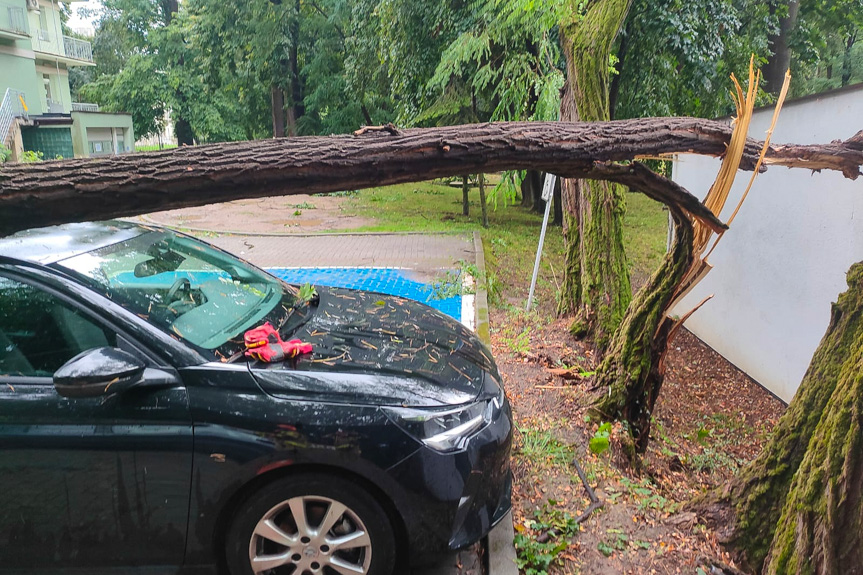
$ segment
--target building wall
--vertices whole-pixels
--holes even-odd
[[[35,71],[34,59],[25,57],[26,50],[13,48],[0,44],[0,99],[7,89],[10,88],[24,92],[24,96],[30,115],[38,115],[43,113],[43,99],[41,81]]]
[[[96,112],[80,112],[74,111],[72,115],[73,122],[72,129],[72,138],[76,157],[85,157],[90,155],[89,141],[93,139],[103,141],[107,130],[115,130],[122,129],[123,135],[119,142],[120,152],[129,152],[134,150],[134,132],[131,114],[120,114]],[[92,132],[89,138],[88,131]]]
[[[831,304],[846,287],[845,275],[851,264],[863,260],[863,178],[853,182],[834,172],[811,173],[807,170],[772,167],[759,176],[737,218],[709,259],[714,269],[673,312],[682,315],[711,293],[716,296],[687,321],[686,326],[705,342],[783,400],[790,402],[829,323]],[[863,127],[863,86],[785,104],[774,134],[773,143],[827,143],[835,139],[847,139]],[[683,154],[674,167],[674,181],[703,198],[718,171],[719,160]],[[757,110],[750,129],[750,137],[763,139],[773,113],[772,109]],[[751,173],[739,172],[722,219],[727,220],[745,188]]]
[[[61,106],[62,112],[67,114],[71,112],[71,105],[72,101],[68,76],[68,70],[63,66],[40,65],[35,66],[36,75],[38,80],[43,87],[42,92],[42,98],[45,98],[44,82],[43,78],[47,76],[49,80],[52,99]],[[44,112],[48,113],[47,106]]]
[[[50,1],[43,0],[39,0],[39,12],[28,10],[28,17],[32,41],[33,49],[37,51],[55,54],[64,54],[62,35],[62,27],[59,12]],[[39,30],[47,31],[47,39],[43,39],[39,37]]]

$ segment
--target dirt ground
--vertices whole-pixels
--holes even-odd
[[[681,513],[681,506],[694,496],[725,481],[759,452],[763,443],[785,406],[686,330],[682,330],[672,345],[666,381],[657,406],[649,449],[640,475],[629,471],[613,437],[625,433],[618,425],[612,431],[611,450],[596,456],[587,447],[601,422],[590,420],[585,410],[596,393],[590,390],[594,358],[588,347],[574,340],[568,333],[566,320],[555,320],[539,326],[522,317],[514,326],[502,311],[492,313],[493,348],[513,405],[518,430],[514,457],[515,481],[514,501],[516,530],[528,539],[518,549],[522,559],[542,555],[536,542],[564,544],[565,550],[546,568],[549,574],[653,574],[680,573],[703,574],[708,570],[698,571],[698,557],[710,557],[734,565],[732,558],[724,553],[715,536],[690,513]],[[604,506],[578,528],[560,527],[586,509],[589,500],[570,460],[577,457]],[[528,330],[529,345],[523,339],[514,345],[513,334]],[[565,378],[558,374],[565,370],[585,377]]]
[[[204,229],[216,232],[229,232],[273,234],[296,233],[315,233],[358,228],[369,225],[370,221],[346,212],[346,197],[338,195],[317,196],[301,195],[242,200],[220,204],[158,212],[142,217],[152,223],[187,229]]]

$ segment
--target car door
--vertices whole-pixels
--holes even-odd
[[[74,569],[83,573],[134,572],[134,567],[163,567],[174,572],[182,564],[186,541],[192,461],[192,429],[186,389],[155,356],[134,343],[127,335],[57,292],[21,277],[0,274],[0,573],[18,571],[56,573]],[[151,371],[166,374],[165,385],[135,387],[120,395],[75,399],[60,397],[52,383],[52,373],[81,351],[104,346],[121,348],[140,357]]]

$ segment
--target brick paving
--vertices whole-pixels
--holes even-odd
[[[395,267],[412,269],[424,275],[434,275],[441,270],[451,270],[459,260],[475,262],[474,243],[471,235],[435,234],[317,234],[311,235],[256,236],[225,235],[205,238],[208,242],[240,256],[261,267]]]

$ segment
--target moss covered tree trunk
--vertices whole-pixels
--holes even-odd
[[[625,206],[624,189],[619,185],[595,181],[564,180],[562,189],[566,243],[566,265],[559,312],[577,315],[571,331],[578,336],[591,334],[597,347],[604,349],[631,300],[631,289],[623,242],[622,225]],[[567,64],[567,84],[561,108],[561,119],[565,121],[609,121],[609,59],[612,46],[628,12],[632,0],[596,0],[589,3],[585,14],[561,26],[561,38]],[[572,2],[572,14],[577,14],[581,2]]]
[[[666,316],[665,311],[693,260],[693,226],[689,215],[673,204],[668,205],[674,224],[673,241],[660,266],[636,295],[611,339],[608,351],[597,373],[597,384],[607,390],[594,407],[604,419],[621,419],[629,422],[637,451],[642,452],[647,448],[650,429],[651,415],[663,381],[665,368],[663,359],[675,322]],[[644,179],[658,186],[674,187],[676,184],[645,169]]]
[[[721,491],[695,503],[695,509],[725,525],[726,542],[743,552],[752,567],[770,575],[806,573],[853,575],[863,573],[863,387],[863,266],[863,262],[853,265],[847,276],[849,288],[833,306],[830,324],[788,409],[775,428],[771,439],[757,458]]]
[[[478,175],[478,181],[480,201],[481,206],[482,226],[488,229],[489,225],[486,192],[485,189],[485,177],[483,172]]]

